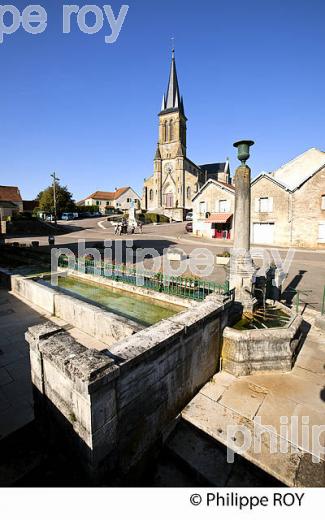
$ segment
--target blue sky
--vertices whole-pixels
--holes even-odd
[[[111,190],[118,186],[131,185],[141,192],[143,179],[151,174],[157,137],[157,118],[163,93],[166,88],[170,63],[171,36],[175,37],[178,74],[188,120],[188,157],[198,163],[222,161],[229,155],[233,172],[237,164],[233,142],[241,137],[256,140],[250,161],[254,176],[262,170],[272,170],[312,146],[325,150],[325,0],[124,0],[130,7],[117,42],[105,45],[104,36],[110,33],[108,24],[96,35],[84,35],[73,21],[71,34],[62,35],[62,6],[69,1],[38,0],[48,13],[48,28],[42,35],[29,35],[22,29],[5,38],[0,47],[1,79],[0,184],[19,185],[24,199],[30,199],[49,184],[51,172],[56,171],[63,184],[67,184],[77,200],[98,189]],[[119,11],[121,1],[87,0],[78,4],[111,4],[115,13]],[[13,0],[9,2],[21,10],[31,2]]]

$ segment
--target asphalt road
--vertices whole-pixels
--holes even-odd
[[[96,218],[79,220],[68,222],[59,222],[60,225],[64,225],[67,232],[56,237],[56,246],[67,247],[77,244],[79,239],[84,239],[88,248],[99,242],[110,240],[117,241],[134,240],[139,241],[140,247],[144,248],[148,247],[157,249],[160,253],[170,246],[177,246],[182,248],[188,256],[196,248],[206,248],[214,254],[229,248],[225,244],[208,239],[197,238],[185,232],[185,223],[179,223],[143,226],[143,233],[125,236],[114,236],[114,227],[102,217]],[[320,308],[325,282],[325,251],[295,250],[293,256],[284,287],[301,291],[301,303],[307,303],[314,308]],[[223,281],[225,277],[225,271],[223,267],[215,266],[212,274],[207,278]],[[14,238],[13,241],[28,242],[38,240],[41,245],[47,245],[47,237],[24,237],[20,239]],[[288,249],[279,248],[278,253],[283,261],[286,257]],[[269,247],[260,247],[261,251],[271,254]]]

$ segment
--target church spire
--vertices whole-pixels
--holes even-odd
[[[173,47],[172,54],[172,61],[170,71],[168,86],[166,95],[163,98],[162,111],[167,110],[179,110],[184,116],[184,110],[183,99],[180,95],[180,93],[177,75],[175,57],[175,51]]]

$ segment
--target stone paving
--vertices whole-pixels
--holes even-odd
[[[0,290],[0,440],[29,423],[34,418],[33,407],[32,387],[30,373],[29,348],[24,336],[28,328],[49,319],[67,330],[80,343],[99,350],[107,348],[105,344],[87,335],[55,317],[47,315],[43,311],[36,307],[26,303],[4,290]]]
[[[237,378],[225,372],[220,372],[209,382],[202,389],[183,411],[182,418],[220,442],[229,446],[243,456],[283,482],[288,485],[325,485],[325,333],[314,326],[315,313],[306,312],[304,316],[307,328],[309,323],[311,327],[292,372],[286,373],[272,373],[256,374]],[[240,430],[244,425],[253,439],[258,428],[259,420],[262,426],[263,435],[261,450],[254,450],[253,442],[242,453],[244,439]],[[270,453],[271,442],[283,447],[283,454],[278,448],[276,453]],[[321,456],[321,462],[317,464],[309,464],[312,454]],[[321,426],[319,437],[320,450],[312,435]],[[229,437],[229,426],[238,427],[238,431],[233,436]],[[288,427],[286,427],[285,420],[281,418],[288,418]]]
[[[25,340],[24,335],[28,327],[41,322],[42,318],[38,313],[2,289],[0,292],[0,440],[34,419],[33,408],[32,388],[30,374],[29,352],[28,345]]]

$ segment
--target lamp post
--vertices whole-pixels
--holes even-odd
[[[251,171],[246,162],[250,156],[250,147],[254,145],[254,141],[248,140],[242,140],[234,143],[234,147],[238,150],[237,158],[241,161],[241,165],[236,169],[235,178],[235,204],[234,227],[234,245],[230,265],[230,288],[235,290],[235,300],[240,302],[245,310],[253,310],[257,300],[252,296],[252,288],[255,269],[250,254],[251,200]]]
[[[56,191],[56,182],[60,180],[61,179],[57,178],[55,172],[50,176],[53,178],[53,197],[54,209],[54,213],[55,225],[57,225],[57,208]]]

